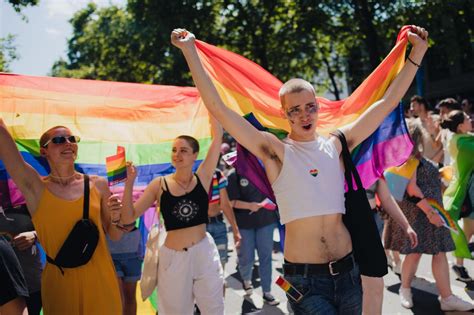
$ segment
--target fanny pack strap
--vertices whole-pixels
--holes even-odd
[[[84,175],[84,190],[83,209],[83,219],[88,219],[89,217],[89,201],[90,189],[89,176],[85,174]]]
[[[84,188],[83,209],[83,219],[87,220],[88,218],[89,220],[89,203],[90,189],[89,176],[85,174],[84,175]],[[64,271],[62,267],[57,264],[56,261],[46,254],[46,258],[47,262],[52,264],[58,267],[63,275],[64,275]]]

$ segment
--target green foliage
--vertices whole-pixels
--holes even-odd
[[[40,0],[5,0],[10,4],[11,4],[14,10],[19,13],[20,11],[21,13],[21,9],[28,6],[33,6],[38,5],[39,1]]]
[[[82,78],[180,85],[192,85],[188,68],[180,51],[172,46],[169,39],[171,30],[177,27],[184,27],[195,33],[198,39],[220,46],[240,54],[256,62],[283,81],[293,77],[301,77],[317,85],[319,92],[330,91],[336,99],[340,97],[342,77],[348,82],[350,90],[356,87],[380,62],[392,46],[400,27],[407,23],[421,25],[429,30],[433,47],[427,56],[428,74],[434,78],[446,76],[453,72],[473,71],[473,13],[469,0],[436,1],[416,0],[343,0],[339,1],[321,0],[316,2],[307,0],[217,0],[213,1],[183,0],[179,1],[157,0],[128,0],[127,8],[121,9],[113,6],[99,10],[92,4],[76,13],[71,21],[74,31],[69,43],[67,60],[59,60],[54,66],[52,75]]]
[[[15,37],[11,34],[4,38],[0,38],[0,72],[8,72],[9,70],[9,66],[12,61],[19,58],[18,57],[17,53],[13,43],[15,38]]]

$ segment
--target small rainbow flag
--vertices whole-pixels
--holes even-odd
[[[285,279],[281,276],[280,275],[276,281],[276,284],[285,291],[287,295],[295,301],[298,302],[302,299],[303,295],[301,292],[300,292],[295,288]]]
[[[275,210],[276,208],[276,204],[273,202],[267,197],[263,201],[259,203],[260,206],[268,210]]]
[[[106,157],[106,168],[109,186],[112,186],[119,183],[124,181],[127,178],[126,165],[125,148],[121,146],[117,146],[117,151],[116,155]]]
[[[444,221],[444,226],[449,229],[455,234],[459,234],[459,231],[454,221],[451,217],[449,213],[435,200],[430,198],[426,198],[427,201],[433,209],[435,209]]]

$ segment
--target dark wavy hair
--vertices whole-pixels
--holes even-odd
[[[465,114],[463,111],[459,110],[454,110],[449,113],[442,121],[440,125],[443,129],[448,129],[456,134],[458,126],[464,122],[465,118]]]

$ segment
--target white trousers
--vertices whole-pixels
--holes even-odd
[[[206,237],[196,244],[184,251],[178,251],[170,249],[163,245],[160,249],[158,269],[158,313],[161,315],[192,315],[194,312],[194,301],[200,309],[202,315],[220,315],[224,314],[224,305],[223,288],[224,282],[223,273],[218,252],[215,244],[209,233],[206,233]]]

